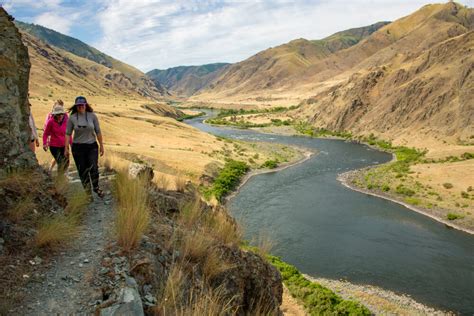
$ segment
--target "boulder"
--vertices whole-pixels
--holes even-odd
[[[30,63],[27,49],[22,42],[20,33],[12,21],[13,20],[4,9],[0,7],[0,121],[0,176],[4,175],[8,170],[15,169],[21,169],[38,166],[35,155],[29,150],[28,143],[31,133],[28,122],[30,113],[30,109],[28,105],[28,84],[30,68]]]
[[[119,298],[117,303],[106,308],[100,309],[100,316],[126,316],[130,315],[137,316],[143,316],[144,314],[143,307],[140,295],[138,291],[136,281],[132,278],[127,277],[126,287],[121,288]]]
[[[153,181],[154,173],[153,168],[145,164],[135,163],[130,163],[128,172],[130,177],[135,178],[140,177],[144,179],[147,183],[151,183],[152,179]]]

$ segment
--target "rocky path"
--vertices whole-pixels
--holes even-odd
[[[99,261],[112,231],[112,226],[114,219],[113,199],[107,184],[104,187],[106,194],[103,200],[94,195],[94,200],[89,206],[84,217],[83,228],[78,239],[56,258],[51,263],[49,269],[40,275],[38,282],[31,282],[27,289],[25,304],[19,307],[17,313],[23,315],[58,315],[89,314],[95,298],[101,299],[100,293],[94,293],[89,285],[95,268],[99,266]]]

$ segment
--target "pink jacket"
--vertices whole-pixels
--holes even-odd
[[[53,117],[49,118],[45,125],[44,129],[43,138],[43,146],[61,147],[65,147],[65,134],[68,120],[68,116],[66,113],[61,124],[55,121]],[[70,141],[72,144],[72,137]]]

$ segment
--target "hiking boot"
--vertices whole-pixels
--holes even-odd
[[[94,188],[94,192],[98,195],[98,197],[102,199],[103,197],[104,199],[105,193],[99,188],[95,189]]]

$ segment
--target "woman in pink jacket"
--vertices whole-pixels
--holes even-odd
[[[49,146],[50,151],[58,166],[58,173],[63,174],[69,165],[69,157],[66,157],[64,153],[65,145],[65,136],[68,119],[68,117],[62,105],[56,104],[51,113],[51,118],[46,122],[44,130],[43,139],[43,148],[46,152]]]

